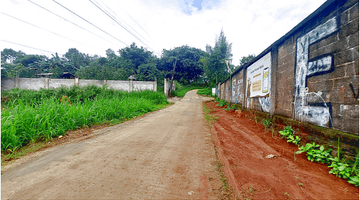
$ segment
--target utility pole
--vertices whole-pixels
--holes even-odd
[[[225,60],[225,62],[229,71],[229,99],[228,108],[230,108],[231,102],[231,87],[232,83],[231,76],[231,71],[228,65],[228,60]]]

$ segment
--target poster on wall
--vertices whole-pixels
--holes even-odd
[[[270,89],[271,82],[270,78],[271,58],[271,51],[264,56],[260,59],[247,68],[247,97],[263,97],[268,96]]]

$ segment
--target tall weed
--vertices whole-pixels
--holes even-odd
[[[10,101],[7,102],[6,109],[3,109],[1,115],[1,151],[8,150],[13,151],[20,147],[25,145],[32,141],[43,139],[48,140],[63,134],[68,130],[73,130],[80,127],[108,121],[116,120],[129,119],[158,109],[164,107],[167,103],[166,97],[160,93],[150,91],[132,92],[130,93],[92,86],[85,88],[73,87],[69,89],[61,88],[59,90],[41,91],[29,91],[16,89],[5,94],[10,94]],[[62,95],[68,95],[72,101],[71,105],[67,103],[60,103],[60,99]]]

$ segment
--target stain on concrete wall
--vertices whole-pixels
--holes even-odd
[[[260,104],[261,108],[263,112],[268,112],[269,114],[270,110],[270,97],[258,97],[258,100]]]
[[[329,127],[331,126],[330,109],[329,107],[309,106],[307,101],[307,96],[313,94],[318,95],[315,93],[309,93],[307,87],[307,77],[310,75],[314,76],[314,75],[328,72],[331,70],[333,61],[332,56],[326,56],[322,58],[313,60],[314,61],[309,62],[309,46],[315,42],[333,33],[337,30],[337,22],[335,16],[324,23],[318,26],[306,34],[301,37],[297,39],[296,63],[296,67],[295,71],[296,75],[295,82],[295,99],[294,103],[295,111],[295,118],[299,120],[304,121],[311,122],[320,126],[324,126]],[[320,95],[319,98],[323,98]],[[326,103],[324,100],[324,106]]]

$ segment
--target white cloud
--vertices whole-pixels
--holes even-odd
[[[187,45],[205,50],[206,43],[213,46],[215,42],[215,38],[223,27],[225,35],[232,44],[233,64],[238,64],[240,57],[250,54],[258,54],[286,33],[321,5],[326,0],[279,0],[271,1],[261,0],[253,1],[225,0],[221,1],[203,0],[201,10],[193,6],[195,0],[125,0],[120,1],[112,0],[91,0],[98,3],[117,18],[124,21],[143,37],[138,36],[144,42],[149,41],[149,46],[158,54],[164,49],[170,49],[183,45]],[[2,31],[1,39],[62,54],[66,53],[69,48],[76,48],[83,53],[94,54],[105,56],[105,50],[110,48],[116,51],[126,46],[82,20],[52,1],[46,0],[30,0],[40,5],[83,27],[92,33],[85,31],[42,9],[27,1],[1,0],[1,11],[72,40],[66,39],[1,14],[1,27],[6,27],[6,31]],[[129,45],[134,41],[139,46],[145,46],[102,12],[88,0],[55,0],[70,9],[110,34]],[[12,48],[16,50],[21,50],[29,54],[42,54],[43,52],[11,44],[1,41],[1,50],[5,48]],[[107,40],[102,39],[94,35],[99,35]],[[109,7],[114,13],[110,12]]]

